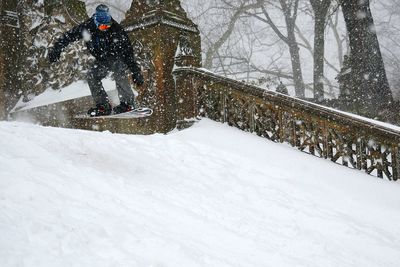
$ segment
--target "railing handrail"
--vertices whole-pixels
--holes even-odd
[[[281,102],[286,105],[290,105],[294,108],[299,108],[304,110],[308,110],[319,113],[319,115],[324,117],[328,120],[339,120],[353,124],[353,126],[359,126],[365,129],[365,131],[372,131],[380,135],[383,135],[393,139],[400,143],[400,127],[394,126],[392,127],[386,123],[341,111],[332,108],[326,107],[304,100],[282,94],[232,79],[215,74],[204,69],[192,67],[180,67],[174,69],[174,75],[183,72],[204,76],[216,82],[222,82],[229,85],[234,89],[240,90],[246,93],[249,93],[255,96]]]

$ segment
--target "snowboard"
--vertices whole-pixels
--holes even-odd
[[[117,114],[112,113],[109,115],[97,116],[93,117],[87,114],[83,115],[78,115],[74,117],[77,118],[95,118],[93,119],[100,118],[142,118],[150,116],[153,114],[153,110],[150,108],[143,107],[143,108],[134,109],[134,110],[121,113]]]

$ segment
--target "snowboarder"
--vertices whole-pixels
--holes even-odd
[[[88,114],[94,117],[108,115],[113,111],[117,114],[129,111],[134,109],[134,94],[125,70],[129,70],[132,74],[133,82],[139,86],[143,85],[144,81],[141,71],[134,57],[133,49],[128,36],[120,24],[115,21],[110,14],[108,6],[102,4],[97,7],[94,15],[88,20],[66,32],[61,38],[56,41],[54,45],[49,51],[48,58],[51,63],[57,62],[60,58],[61,52],[71,43],[81,39],[84,40],[89,51],[96,59],[92,66],[88,69],[87,79],[96,107],[89,109]],[[102,85],[101,80],[106,77],[109,72],[114,72],[116,87],[120,100],[120,104],[112,109],[108,96]]]

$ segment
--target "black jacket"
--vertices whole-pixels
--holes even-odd
[[[108,61],[120,60],[126,64],[134,76],[140,75],[140,69],[137,64],[134,55],[133,49],[131,43],[127,34],[120,24],[119,24],[113,19],[112,22],[111,28],[106,31],[99,30],[96,25],[93,18],[90,19],[76,26],[69,31],[63,34],[61,38],[57,40],[54,46],[54,51],[58,54],[71,43],[82,39],[84,40],[89,51],[100,63],[107,64]]]

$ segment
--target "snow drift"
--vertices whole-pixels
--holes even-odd
[[[400,184],[378,179],[350,169],[298,152],[287,146],[270,142],[252,135],[205,119],[190,129],[165,135],[133,136],[52,128],[14,122],[0,122],[0,266],[8,267],[15,266],[158,266],[219,266],[400,266]]]

